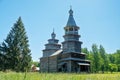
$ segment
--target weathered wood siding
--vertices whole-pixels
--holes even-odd
[[[48,66],[49,60],[49,58],[47,57],[42,57],[40,60],[40,71],[43,72],[48,72],[48,68],[49,64]]]
[[[49,72],[57,72],[57,56],[52,56],[50,57],[49,58]]]
[[[57,56],[51,56],[49,57],[42,57],[40,60],[40,71],[43,72],[57,72]]]

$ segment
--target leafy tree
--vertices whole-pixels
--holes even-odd
[[[20,16],[17,22],[16,22],[12,28],[12,29],[9,33],[7,37],[1,45],[0,48],[1,52],[4,53],[6,58],[5,57],[5,61],[8,63],[5,63],[8,67],[9,65],[8,69],[11,69],[17,71],[26,71],[26,69],[30,68],[31,56],[29,47],[28,42],[28,38],[26,34],[24,26],[22,22],[21,18]]]
[[[100,67],[100,58],[97,46],[98,45],[94,44],[92,46],[93,59],[93,63],[94,71],[97,72],[99,71]]]
[[[115,54],[115,62],[116,64],[120,64],[120,50],[117,50]]]
[[[99,54],[100,52],[101,60],[101,69],[104,74],[104,71],[107,71],[108,67],[108,60],[105,50],[102,45],[100,45]]]
[[[89,59],[89,52],[87,48],[82,48],[82,52],[86,54],[86,59]]]
[[[120,73],[120,64],[117,64],[118,70]]]
[[[89,59],[87,60],[90,60],[90,68],[91,72],[94,72],[95,71],[94,64],[94,60],[93,55],[94,55],[92,51],[89,51]]]
[[[115,54],[110,54],[108,55],[110,63],[114,64],[115,62]]]
[[[114,62],[118,67],[118,71],[120,71],[120,50],[117,50],[114,54],[114,58],[115,58]]]
[[[116,64],[109,64],[109,71],[111,71],[111,73],[114,72],[118,71],[118,68]]]

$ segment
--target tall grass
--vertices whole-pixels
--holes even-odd
[[[29,72],[31,73],[27,73],[26,76],[25,80],[120,80],[120,73],[116,73],[110,74],[111,73],[99,74],[83,74],[69,73],[40,73],[34,72],[36,73]],[[25,73],[21,73],[11,72],[6,73],[2,72],[0,72],[0,80],[24,80],[24,77]]]

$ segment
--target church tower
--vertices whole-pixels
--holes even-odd
[[[56,34],[54,33],[54,29],[53,32],[51,34],[51,39],[48,39],[48,42],[49,43],[45,44],[45,49],[43,51],[43,55],[40,59],[40,71],[43,72],[56,72],[57,70],[57,56],[54,56],[54,52],[55,53],[61,49],[61,45],[59,43],[58,45],[58,41],[60,40],[56,39]]]
[[[73,16],[73,11],[71,8],[69,11],[69,16],[66,26],[64,27],[65,33],[64,37],[63,35],[64,39],[64,42],[62,42],[62,49],[63,51],[60,56],[61,56],[59,61],[58,68],[59,71],[70,72],[88,72],[90,69],[90,61],[85,59],[85,55],[86,57],[85,53],[82,53],[81,51],[81,47],[82,43],[83,42],[79,41],[80,36],[78,32],[79,28],[76,24],[76,23]]]
[[[61,45],[59,44],[58,43],[59,40],[54,38],[56,37],[56,34],[54,32],[54,28],[53,31],[51,35],[51,39],[49,39],[47,44],[45,44],[45,49],[43,51],[43,57],[48,57],[61,48]]]
[[[63,35],[65,41],[61,44],[63,44],[63,51],[64,53],[69,52],[79,52],[80,54],[81,50],[81,45],[82,43],[83,42],[79,41],[80,35],[78,33],[79,27],[77,26],[75,21],[73,17],[73,11],[71,8],[69,11],[69,16],[68,21],[65,27],[64,26],[65,33],[64,37]]]

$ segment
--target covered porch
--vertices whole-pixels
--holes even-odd
[[[90,64],[86,63],[77,63],[78,67],[77,73],[78,72],[90,72]]]

